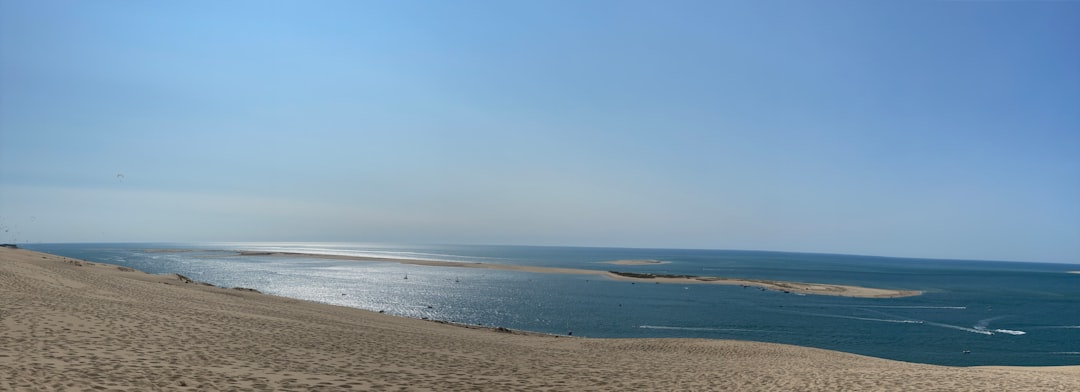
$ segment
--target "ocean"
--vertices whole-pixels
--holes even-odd
[[[603,338],[683,338],[732,339],[793,344],[911,362],[958,366],[991,365],[1080,365],[1080,274],[1067,274],[1080,266],[1067,264],[943,260],[752,251],[506,246],[406,245],[349,243],[90,243],[81,244],[25,244],[24,248],[96,262],[116,264],[158,274],[175,273],[219,286],[252,288],[270,294],[377,311],[395,315],[557,334]],[[880,299],[803,295],[725,285],[652,283],[616,281],[597,275],[550,274],[502,270],[443,267],[291,256],[235,256],[238,250],[307,253],[466,262],[797,281],[925,291],[922,296]],[[601,262],[630,259],[662,260],[665,264],[613,265]],[[147,251],[157,249],[185,250],[180,252]]]

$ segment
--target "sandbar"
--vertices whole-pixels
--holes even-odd
[[[772,343],[699,339],[598,339],[521,333],[503,328],[475,328],[392,316],[363,310],[188,283],[173,275],[152,275],[127,268],[23,250],[0,248],[0,390],[8,391],[105,390],[115,391],[318,390],[462,390],[495,391],[555,390],[594,391],[623,390],[796,391],[873,390],[877,391],[952,390],[1064,391],[1080,389],[1079,367],[948,367],[902,362],[825,350]]]
[[[304,257],[364,261],[393,262],[404,264],[443,267],[476,268],[542,273],[589,275],[597,275],[616,280],[668,284],[707,284],[738,285],[788,293],[868,298],[895,298],[921,295],[923,291],[873,288],[845,285],[794,282],[773,280],[728,278],[707,276],[642,274],[614,271],[607,271],[571,268],[562,268],[467,262],[460,262],[356,256],[282,252],[252,252],[244,251],[237,254],[241,256],[279,256]]]
[[[666,264],[667,262],[659,260],[616,260],[612,261],[601,262],[605,264],[620,265],[651,265]]]
[[[617,280],[640,281],[679,284],[708,284],[739,285],[747,288],[754,287],[765,290],[781,291],[785,293],[870,298],[894,298],[916,296],[921,295],[923,291],[913,290],[904,290],[884,289],[845,285],[808,283],[772,280],[730,278],[709,276],[649,274],[609,271],[607,276]]]

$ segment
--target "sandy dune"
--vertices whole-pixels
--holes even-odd
[[[1080,374],[1077,367],[1033,368],[955,368],[897,362],[830,351],[764,343],[678,339],[592,339],[531,335],[453,326],[186,282],[174,275],[160,276],[34,252],[0,248],[0,391],[103,390],[153,391],[158,390],[327,390],[568,390],[626,390],[915,391],[1080,391]]]

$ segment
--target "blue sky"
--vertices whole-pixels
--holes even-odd
[[[1080,23],[1079,2],[650,1],[424,2],[324,1],[254,2],[0,1],[0,226],[0,241],[332,241],[568,245],[780,250],[946,258],[1080,262]]]

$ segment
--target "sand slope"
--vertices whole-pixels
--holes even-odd
[[[1055,391],[1080,390],[1080,374],[1075,367],[1043,368],[953,368],[897,362],[822,350],[763,343],[675,339],[586,339],[505,333],[381,315],[376,313],[184,282],[175,276],[157,276],[22,250],[0,249],[0,390],[149,390],[574,390],[772,390],[829,391],[844,390]]]

